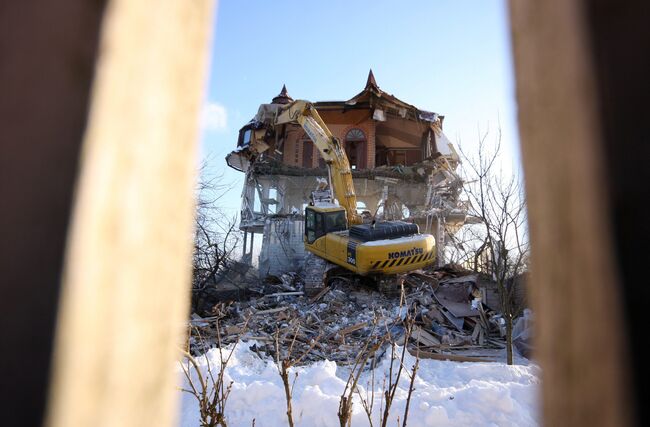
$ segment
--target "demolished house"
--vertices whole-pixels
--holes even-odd
[[[261,358],[291,359],[293,351],[302,363],[325,359],[352,366],[363,356],[369,366],[377,362],[392,344],[398,344],[419,358],[484,362],[502,360],[506,331],[498,286],[491,276],[450,264],[443,267],[445,244],[466,222],[475,222],[467,214],[468,207],[460,198],[464,183],[456,171],[460,158],[443,132],[443,117],[408,104],[380,90],[371,71],[364,89],[349,100],[312,103],[329,130],[341,143],[350,162],[357,201],[357,212],[367,220],[401,220],[417,224],[421,232],[433,234],[436,239],[438,268],[410,271],[402,277],[399,295],[389,292],[377,292],[377,286],[344,275],[333,274],[316,294],[309,293],[302,264],[305,254],[303,213],[314,190],[328,181],[328,171],[320,154],[301,126],[290,123],[271,126],[278,111],[293,101],[285,88],[268,104],[262,104],[255,117],[240,130],[237,148],[227,156],[228,165],[244,173],[240,228],[244,234],[242,260],[222,273],[219,287],[210,289],[220,297],[215,299],[209,292],[196,299],[188,347],[192,354],[201,354],[215,344],[220,347],[244,341],[256,341],[250,348]],[[515,323],[514,343],[522,354],[529,351],[531,315]],[[254,243],[260,246],[257,278],[253,272]],[[525,307],[522,293],[515,302],[517,307]]]
[[[402,220],[418,224],[421,232],[433,234],[436,238],[438,266],[445,263],[444,244],[467,220],[467,206],[460,198],[463,183],[456,171],[459,161],[458,154],[443,132],[444,116],[417,108],[380,89],[371,70],[364,89],[347,101],[321,101],[313,104],[331,132],[342,142],[351,166],[356,195],[358,212],[369,219]],[[303,241],[304,227],[303,214],[311,193],[328,173],[317,148],[299,125],[285,124],[275,129],[268,129],[263,122],[281,106],[293,101],[284,86],[281,93],[268,104],[261,105],[257,115],[240,130],[236,149],[227,156],[228,166],[246,174],[242,197],[240,229],[244,232],[242,262],[253,264],[254,244],[261,241],[258,263],[260,276],[300,270],[305,253]]]

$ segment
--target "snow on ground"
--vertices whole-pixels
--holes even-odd
[[[500,363],[464,363],[421,359],[408,414],[408,426],[533,426],[539,424],[537,402],[539,368],[522,359],[523,364],[510,366]],[[250,348],[255,342],[240,343],[228,364],[225,375],[227,384],[234,382],[226,406],[226,417],[229,427],[251,426],[253,418],[257,427],[287,427],[286,404],[283,385],[275,364],[271,359],[261,360]],[[292,401],[295,426],[339,426],[338,414],[339,400],[350,371],[329,360],[295,368],[297,375]],[[374,373],[375,395],[373,425],[380,425],[382,387],[390,368],[390,350],[382,357]],[[390,414],[388,426],[401,425],[409,386],[409,376],[403,372]],[[181,427],[200,426],[198,406],[194,396],[182,391]],[[196,360],[205,374],[209,362],[213,373],[218,372],[220,350],[214,349]],[[358,396],[354,397],[352,426],[367,426],[369,423]],[[359,383],[361,395],[371,394],[372,370],[362,373]],[[416,359],[407,353],[404,366],[410,370]],[[182,388],[189,388],[185,378]],[[401,346],[395,354],[401,355]]]

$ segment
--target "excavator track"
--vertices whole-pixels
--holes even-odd
[[[336,275],[337,272],[363,279],[361,276],[354,275],[335,264],[315,255],[311,252],[307,252],[304,259],[304,268],[303,272],[304,288],[305,295],[310,297],[316,295],[328,284],[328,280],[333,279],[332,274]],[[378,291],[383,294],[389,296],[397,296],[401,295],[402,285],[405,275],[383,275],[375,278]]]

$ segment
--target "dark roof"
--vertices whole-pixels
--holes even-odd
[[[377,90],[379,90],[378,86],[375,79],[372,69],[370,69],[365,88],[367,90],[371,88],[373,88]]]
[[[341,109],[345,110],[358,109],[371,109],[376,108],[385,109],[401,110],[400,115],[405,118],[409,117],[417,121],[422,120],[430,122],[435,122],[442,117],[437,114],[423,110],[405,102],[394,96],[381,90],[378,85],[372,70],[370,68],[365,86],[362,91],[347,101],[322,101],[313,103],[316,108],[327,110],[334,110]],[[286,104],[294,100],[287,93],[286,86],[283,86],[281,93],[271,101],[275,104]]]
[[[293,101],[294,101],[294,99],[288,95],[287,88],[286,90],[286,85],[283,85],[282,89],[279,95],[278,95],[272,99],[272,103],[275,104],[287,104]]]

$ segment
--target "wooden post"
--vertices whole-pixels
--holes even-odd
[[[537,358],[542,368],[542,422],[549,426],[627,426],[632,420],[628,385],[626,325],[623,318],[622,292],[612,231],[608,187],[609,171],[604,157],[600,92],[594,77],[593,50],[583,0],[540,1],[528,0],[510,0],[511,18],[517,86],[517,96],[523,160],[526,178],[533,265],[530,294],[537,321],[536,336]]]
[[[175,423],[178,396],[174,363],[179,351],[189,303],[196,148],[198,137],[198,120],[207,68],[209,34],[212,28],[213,4],[212,0],[153,0],[143,1],[113,0],[108,4],[103,24],[88,124],[85,134],[71,230],[69,235],[55,345],[54,370],[50,392],[47,425],[54,427],[83,426],[169,426]]]

